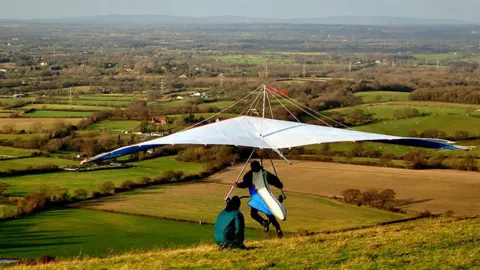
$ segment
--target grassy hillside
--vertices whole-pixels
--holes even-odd
[[[213,228],[209,226],[203,226],[196,224],[163,220],[152,218],[85,210],[71,209],[60,209],[45,212],[17,220],[0,223],[0,257],[33,258],[48,254],[53,256],[65,258],[69,257],[86,256],[105,257],[113,253],[120,253],[140,249],[160,247],[186,246],[211,241]],[[247,238],[259,239],[260,231],[247,230]]]
[[[480,218],[464,220],[444,219],[431,219],[347,232],[256,242],[246,242],[252,250],[220,250],[212,245],[202,245],[194,248],[171,250],[154,250],[147,252],[135,252],[103,259],[79,259],[41,266],[17,266],[8,269],[14,270],[21,269],[170,269],[201,268],[205,269],[216,268],[239,269],[264,269],[272,267],[276,269],[466,269],[480,267],[480,235],[478,231]]]
[[[110,210],[155,216],[207,222],[214,223],[217,214],[224,208],[224,197],[230,186],[210,183],[190,183],[159,186],[116,195],[115,197],[86,202],[80,205],[94,209]],[[381,222],[401,219],[407,216],[366,207],[359,207],[309,195],[287,193],[287,198],[285,202],[288,212],[287,221],[281,223],[284,230],[293,232],[306,230],[311,231],[321,231],[348,228],[375,224]],[[248,217],[250,209],[247,205],[248,199],[244,199],[242,205],[242,210]],[[259,225],[250,218],[246,218],[246,226],[259,227]],[[236,189],[234,195],[248,195],[248,191]]]

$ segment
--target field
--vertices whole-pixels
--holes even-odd
[[[191,245],[200,243],[211,242],[213,227],[195,224],[163,220],[152,218],[77,209],[61,209],[41,213],[18,220],[1,223],[0,238],[1,247],[0,253],[2,257],[26,258],[34,258],[47,254],[61,258],[89,256],[102,257],[129,251],[162,247],[168,248]],[[258,238],[259,233],[248,229],[247,238]]]
[[[91,106],[95,105],[106,106],[121,106],[130,104],[132,102],[129,100],[107,100],[99,99],[101,100],[96,100],[84,99],[86,100],[80,99],[73,99],[72,102],[73,105],[87,105]],[[68,104],[68,100],[59,100],[58,103]]]
[[[421,212],[427,210],[437,213],[442,213],[452,209],[456,215],[480,215],[480,198],[476,195],[480,193],[480,174],[476,172],[464,172],[449,170],[410,170],[338,164],[316,162],[294,161],[292,166],[277,160],[276,165],[279,175],[284,183],[287,191],[332,197],[341,195],[342,191],[352,188],[364,191],[371,188],[380,189],[392,188],[397,194],[397,199],[411,200],[412,204],[406,205],[405,210],[416,212]],[[231,183],[236,177],[240,168],[235,167],[208,178],[211,182]],[[271,170],[270,166],[266,166],[266,170]]]
[[[32,104],[22,107],[25,109],[47,110],[70,110],[70,109],[74,111],[88,111],[86,112],[93,111],[110,110],[114,108],[110,107],[96,106],[91,106],[73,105],[71,106],[67,104]]]
[[[78,259],[68,260],[48,265],[30,266],[19,265],[7,268],[13,270],[26,269],[144,269],[266,269],[275,267],[277,269],[473,269],[478,268],[480,257],[480,235],[478,231],[480,218],[463,220],[445,219],[429,219],[406,223],[331,234],[321,234],[314,236],[297,237],[279,240],[255,241],[248,241],[247,245],[253,249],[229,251],[219,250],[215,245],[204,245],[183,249],[162,249],[143,252],[132,252],[118,256],[114,255],[104,259]]]
[[[476,111],[480,108],[478,105],[454,104],[450,104],[430,102],[418,102],[414,101],[406,102],[388,102],[375,104],[361,105],[353,107],[348,107],[330,110],[326,112],[338,112],[344,115],[350,114],[354,109],[360,109],[367,113],[372,113],[375,119],[394,119],[394,112],[399,109],[403,109],[408,108],[417,109],[419,113],[431,116],[445,115],[454,116],[480,116],[480,111]]]
[[[226,56],[215,58],[217,59],[230,64],[240,64],[259,65],[263,65],[268,63],[283,64],[292,64],[296,62],[297,61],[293,58],[266,58],[258,56],[247,55],[245,56]]]
[[[13,126],[16,130],[20,130],[23,129],[27,130],[32,127],[33,124],[37,123],[41,123],[43,128],[49,128],[60,122],[67,124],[71,123],[72,124],[76,124],[81,120],[77,118],[43,118],[39,119],[29,118],[9,118],[7,119],[1,119],[0,124],[0,129],[2,126],[9,125],[13,125]]]
[[[449,135],[455,135],[455,131],[466,131],[472,135],[480,135],[480,118],[476,117],[462,116],[441,115],[439,116],[431,116],[389,121],[385,121],[368,125],[355,127],[354,129],[360,131],[378,133],[401,136],[408,136],[409,131],[414,131],[421,132],[427,130],[438,130],[443,131]]]
[[[111,181],[117,185],[126,180],[136,180],[141,177],[151,177],[161,175],[162,171],[173,170],[180,170],[184,171],[186,175],[201,172],[203,164],[179,162],[175,160],[175,157],[163,157],[140,162],[132,163],[139,167],[124,169],[100,170],[96,171],[80,172],[61,172],[36,175],[29,175],[13,177],[2,177],[0,182],[6,183],[10,186],[6,190],[16,195],[25,195],[28,191],[37,189],[42,186],[58,186],[62,188],[66,188],[72,191],[77,188],[82,188],[91,191],[96,190],[104,181]],[[75,164],[79,164],[77,161]]]
[[[3,157],[19,157],[30,156],[32,153],[40,151],[38,150],[32,149],[28,149],[14,148],[10,147],[0,146],[0,159],[3,155]]]
[[[230,186],[220,184],[208,183],[195,183],[191,184],[161,186],[144,189],[117,195],[112,198],[82,203],[82,206],[87,208],[120,211],[130,213],[191,220],[195,221],[214,222],[216,216],[224,206],[224,197]],[[379,222],[401,219],[406,216],[375,209],[344,204],[327,199],[303,194],[287,194],[288,220],[282,224],[284,230],[293,232],[306,230],[314,231],[338,229],[375,224]],[[249,214],[248,199],[243,201],[242,211],[248,216]],[[247,217],[246,225],[252,227],[260,226]],[[236,189],[235,195],[248,195],[248,191]]]
[[[18,102],[26,103],[35,101],[35,98],[0,98],[0,104],[12,105]]]
[[[201,109],[211,107],[216,107],[220,109],[224,109],[228,107],[234,103],[234,101],[216,101],[218,102],[203,103],[198,106]]]
[[[455,53],[456,54],[450,53],[441,53],[437,54],[414,54],[414,57],[421,60],[426,60],[430,61],[435,60],[445,60],[449,59],[458,58],[460,57]]]
[[[6,171],[10,169],[22,170],[26,169],[31,166],[31,167],[35,167],[47,165],[56,165],[62,167],[73,165],[78,165],[78,162],[70,160],[64,159],[53,158],[39,157],[31,157],[33,158],[12,159],[8,160],[0,161],[0,171]]]
[[[92,112],[78,111],[36,111],[26,114],[24,114],[23,117],[40,118],[82,118],[91,116],[93,114]]]
[[[405,101],[409,100],[410,96],[410,93],[399,92],[383,91],[372,91],[368,92],[358,92],[353,95],[361,97],[364,103],[373,103],[378,102],[377,97],[380,96],[381,98],[380,102],[391,101]]]
[[[90,130],[101,130],[120,131],[132,131],[139,127],[140,123],[139,121],[128,120],[116,121],[112,121],[106,120],[108,121],[104,121],[97,123],[96,123],[89,127]]]

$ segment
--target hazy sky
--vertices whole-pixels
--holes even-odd
[[[234,1],[230,0],[80,0],[0,0],[0,19],[8,19],[17,18],[22,19],[75,17],[112,14],[159,14],[185,16],[195,16],[199,17],[206,16],[235,15],[255,17],[284,17],[288,18],[305,17],[321,17],[345,15],[372,16],[391,16],[458,19],[480,22],[480,0],[238,0]]]

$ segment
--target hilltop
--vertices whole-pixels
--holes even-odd
[[[193,248],[179,249],[166,249],[134,252],[102,259],[79,259],[58,262],[53,264],[33,266],[17,266],[8,269],[143,269],[186,268],[211,268],[264,269],[270,267],[285,269],[294,267],[298,269],[314,268],[327,269],[349,268],[364,269],[449,269],[458,268],[462,269],[480,267],[480,236],[478,232],[480,218],[457,219],[447,218],[437,218],[420,220],[393,225],[328,234],[319,234],[311,236],[300,236],[279,240],[253,241],[246,243],[252,250],[243,250],[223,251],[212,245],[201,245]]]

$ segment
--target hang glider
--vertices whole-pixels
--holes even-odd
[[[356,131],[308,124],[264,118],[247,116],[241,116],[183,131],[164,137],[121,148],[86,159],[82,163],[98,162],[166,145],[227,145],[241,147],[248,147],[260,149],[271,149],[284,158],[280,150],[296,147],[316,144],[340,142],[358,142],[362,141],[377,142],[401,145],[440,149],[460,150],[465,149],[445,140],[401,137]]]

